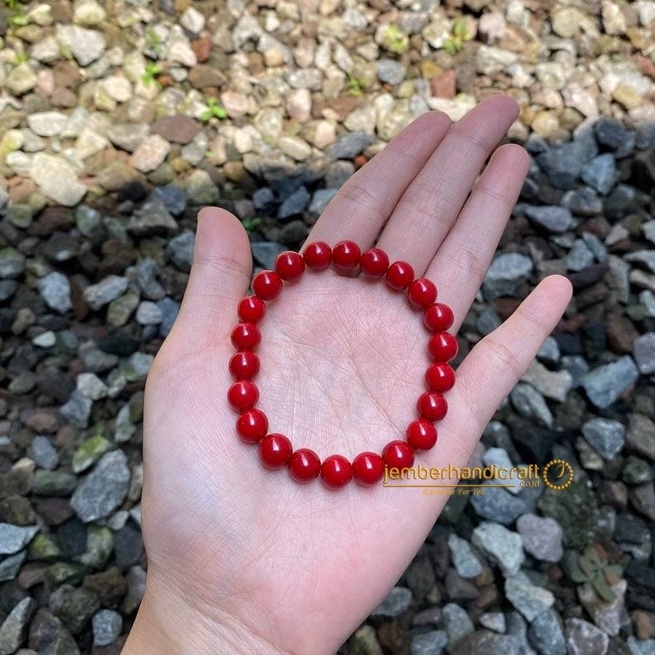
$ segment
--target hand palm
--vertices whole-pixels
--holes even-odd
[[[192,276],[182,312],[149,377],[146,397],[144,527],[151,575],[179,591],[212,621],[236,623],[284,652],[332,653],[386,593],[418,548],[447,498],[426,496],[414,489],[363,489],[353,484],[337,492],[327,491],[317,482],[303,487],[291,481],[285,471],[264,471],[254,447],[241,444],[235,433],[235,416],[224,396],[231,381],[226,365],[233,351],[228,334],[236,321],[236,300],[245,293],[251,264],[242,227],[224,213],[201,219]],[[295,447],[311,447],[322,457],[338,452],[350,458],[365,449],[379,452],[389,440],[403,437],[406,424],[415,417],[415,400],[424,389],[423,374],[428,363],[426,331],[402,294],[394,293],[382,283],[342,276],[332,271],[308,273],[296,284],[286,286],[281,297],[272,303],[261,326],[263,338],[259,351],[262,369],[256,380],[261,396],[259,404],[269,418],[271,431],[287,434]],[[486,421],[561,314],[568,298],[568,287],[560,280],[549,280],[506,325],[474,351],[459,368],[457,385],[448,395],[450,410],[439,426],[440,439],[434,451],[419,456],[417,461],[429,466],[464,465]],[[426,244],[403,244],[394,251],[398,236],[381,234],[379,245],[415,265],[418,272],[434,279],[441,297],[454,307],[459,326],[481,280],[474,270],[484,270],[496,244],[492,236],[484,251],[477,253],[478,268],[452,272],[450,236],[456,233],[451,224],[449,233],[435,238],[428,256],[420,251]],[[311,239],[353,238],[368,248],[367,236],[349,234],[335,224],[335,214],[362,189],[350,182],[316,226]],[[517,193],[522,176],[521,167],[505,180],[505,196]],[[507,204],[496,199],[498,215],[506,214]],[[429,163],[417,162],[414,182]],[[219,272],[227,282],[222,290],[214,282]],[[462,178],[465,193],[473,180]],[[501,168],[489,166],[488,178]],[[523,155],[510,147],[514,160]]]

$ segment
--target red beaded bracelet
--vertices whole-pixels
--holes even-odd
[[[403,261],[389,262],[389,256],[378,247],[362,252],[354,241],[341,241],[332,248],[326,243],[319,241],[307,245],[302,255],[291,251],[281,253],[276,259],[275,271],[263,270],[252,279],[253,295],[243,298],[238,305],[239,324],[232,330],[231,339],[237,351],[229,361],[229,371],[236,381],[227,392],[228,403],[239,413],[235,429],[243,442],[258,445],[261,462],[268,469],[288,468],[291,477],[298,482],[309,482],[320,475],[325,486],[331,489],[341,488],[352,479],[365,487],[381,481],[385,467],[402,469],[413,465],[415,451],[431,449],[437,443],[438,433],[433,423],[444,418],[448,408],[444,393],[452,388],[455,382],[455,374],[448,362],[456,356],[458,349],[457,339],[446,331],[453,325],[453,311],[445,304],[436,302],[437,289],[433,282],[425,278],[415,279],[413,266]],[[259,399],[258,387],[251,381],[259,371],[259,358],[254,352],[262,338],[257,325],[266,315],[266,303],[281,295],[284,284],[298,280],[308,268],[315,271],[326,270],[331,264],[340,271],[354,271],[358,266],[365,277],[384,279],[391,289],[406,292],[410,305],[423,311],[423,322],[431,332],[427,347],[434,361],[428,368],[424,377],[429,390],[419,396],[416,406],[419,417],[409,424],[404,440],[393,440],[382,450],[382,455],[372,452],[362,452],[351,461],[341,455],[331,455],[322,461],[314,451],[306,448],[293,449],[290,439],[280,433],[269,433],[267,416],[256,405]]]

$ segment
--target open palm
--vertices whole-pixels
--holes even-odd
[[[361,488],[353,483],[338,491],[328,491],[319,482],[297,485],[285,471],[268,472],[260,464],[256,447],[243,444],[235,434],[235,415],[225,399],[231,381],[227,365],[234,349],[229,340],[238,300],[247,293],[252,267],[248,238],[238,220],[222,209],[208,208],[201,212],[191,277],[179,318],[156,359],[147,384],[145,409],[143,527],[149,559],[148,589],[144,605],[170,600],[158,619],[171,631],[184,630],[184,622],[195,620],[193,653],[238,652],[333,653],[392,587],[422,543],[445,502],[446,496],[426,496],[416,489]],[[427,332],[403,296],[376,282],[329,272],[308,272],[271,304],[261,326],[259,405],[268,416],[271,431],[286,434],[295,446],[313,448],[321,458],[337,452],[351,459],[362,450],[380,451],[389,440],[403,437],[406,425],[415,418],[415,400],[424,389]],[[340,191],[315,226],[308,241],[354,239],[364,251],[376,242],[393,260],[402,259],[438,285],[439,299],[454,309],[456,330],[466,314],[489,264],[527,170],[527,154],[511,144],[497,149],[478,181],[479,172],[517,114],[514,102],[497,96],[484,102],[455,125],[437,111],[420,117],[359,172]],[[477,345],[458,368],[456,387],[448,393],[449,413],[439,424],[439,444],[416,461],[427,466],[464,465],[495,408],[510,391],[560,317],[571,295],[567,280],[553,276],[543,281],[507,322]],[[226,647],[223,652],[212,641],[212,634]]]

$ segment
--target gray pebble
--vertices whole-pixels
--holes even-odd
[[[25,637],[25,633],[33,614],[37,608],[37,604],[35,600],[28,596],[18,602],[11,611],[0,627],[0,655],[10,655],[16,652],[23,642]]]
[[[465,609],[455,603],[449,603],[443,607],[443,623],[448,636],[448,647],[450,651],[461,639],[474,632],[474,626],[471,619]]]
[[[301,186],[289,196],[284,201],[278,209],[277,218],[280,219],[285,219],[297,215],[302,214],[310,202],[311,197],[309,192],[305,186]]]
[[[412,593],[407,587],[394,587],[387,596],[377,608],[372,611],[371,616],[383,616],[390,617],[399,616],[409,608],[413,599]]]
[[[462,578],[469,579],[474,578],[482,572],[482,564],[472,550],[470,545],[466,540],[461,538],[454,534],[451,534],[448,539],[448,546],[450,551],[453,564],[457,572]]]
[[[106,646],[113,644],[120,635],[123,627],[123,621],[121,616],[118,612],[108,609],[102,609],[93,616],[92,621],[94,645],[99,647]]]
[[[655,332],[649,332],[638,337],[633,344],[633,353],[639,372],[646,375],[655,373]]]
[[[448,636],[446,632],[442,630],[436,630],[414,636],[411,641],[410,648],[411,655],[440,655],[448,643]]]
[[[610,192],[617,180],[618,175],[614,158],[611,154],[607,153],[596,157],[584,165],[581,170],[581,176],[584,182],[597,191],[602,195],[606,195]]]
[[[31,446],[31,454],[32,458],[38,467],[49,470],[53,470],[58,466],[59,460],[58,452],[47,437],[40,435],[34,437]]]
[[[405,79],[406,73],[406,67],[400,62],[396,60],[385,58],[383,58],[378,61],[378,76],[381,82],[396,85],[401,83]]]
[[[484,521],[472,531],[472,543],[499,565],[504,574],[512,576],[518,572],[525,557],[523,547],[522,537],[517,532],[512,532],[500,524]]]
[[[632,358],[628,356],[624,356],[615,362],[601,366],[587,373],[582,379],[582,384],[590,400],[595,406],[604,409],[612,405],[639,377],[639,372]]]
[[[534,585],[526,575],[522,573],[518,573],[517,575],[506,579],[505,586],[505,594],[507,598],[518,611],[530,622],[553,605],[555,599],[553,593],[541,587]]]
[[[371,135],[362,131],[355,131],[347,134],[341,137],[327,149],[327,156],[333,159],[353,159],[373,142],[374,137]],[[329,186],[339,186],[337,185],[329,184]]]
[[[120,450],[115,450],[104,455],[92,471],[79,485],[73,494],[71,500],[71,505],[81,520],[86,523],[106,517],[112,513],[124,500],[128,492],[130,477],[130,472],[125,454]]]
[[[6,523],[0,523],[0,555],[11,555],[23,549],[33,538],[40,529],[36,526],[17,526]]]
[[[189,272],[192,266],[194,245],[195,239],[195,234],[189,230],[187,230],[170,240],[166,248],[166,255],[178,269],[185,272]]]
[[[530,642],[540,655],[567,655],[567,648],[560,619],[556,611],[550,609],[538,615],[532,622],[528,631],[528,637]]]
[[[553,233],[562,233],[568,231],[575,225],[570,211],[564,207],[552,206],[528,206],[525,210],[526,216],[532,221],[538,225]]]
[[[485,296],[488,300],[492,300],[498,297],[510,295],[517,289],[519,285],[527,279],[533,269],[533,264],[530,257],[517,253],[505,253],[497,256],[494,260],[486,273],[483,285],[483,291]]]
[[[71,295],[71,288],[68,279],[64,274],[54,271],[39,279],[37,286],[40,294],[47,306],[61,314],[65,313],[72,308]]]
[[[115,275],[110,275],[96,284],[91,285],[84,290],[84,299],[91,309],[98,310],[102,307],[121,295],[125,292],[128,286],[128,282],[127,278]]]
[[[561,527],[555,519],[549,517],[545,518],[532,514],[525,514],[517,520],[517,529],[522,538],[525,551],[537,559],[549,562],[557,562],[563,557],[563,548],[562,544],[563,532]]]
[[[492,487],[488,483],[483,486],[484,493],[470,496],[470,501],[477,515],[486,519],[508,525],[514,522],[526,509],[525,501],[519,497],[516,497],[504,488],[500,487]]]
[[[587,442],[607,461],[612,460],[623,448],[625,441],[625,429],[624,425],[617,421],[603,418],[595,418],[586,422],[582,427],[582,433]]]
[[[274,270],[275,260],[278,255],[286,250],[285,247],[278,243],[267,241],[263,241],[261,242],[251,242],[251,248],[254,259],[264,268],[270,270]]]

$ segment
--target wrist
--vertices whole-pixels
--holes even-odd
[[[149,575],[145,594],[133,626],[123,649],[120,655],[149,655],[153,653],[160,655],[181,655],[192,652],[196,655],[215,655],[228,652],[232,655],[288,655],[253,633],[247,626],[214,608],[211,616],[190,605],[182,595],[174,593]]]

